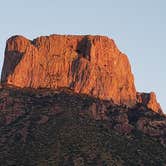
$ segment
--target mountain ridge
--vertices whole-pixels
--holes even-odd
[[[112,99],[118,103],[135,103],[136,96],[133,75],[131,72],[130,65],[126,55],[122,54],[118,49],[113,41],[107,37],[101,36],[74,36],[53,35],[34,39],[32,42],[21,36],[16,36],[12,37],[7,41],[5,55],[4,65],[2,71],[2,82],[7,82],[5,83],[21,87],[30,87],[34,88],[43,87],[53,88],[62,87],[70,87],[76,92],[90,94],[96,97],[100,97],[102,99]],[[15,58],[11,64],[9,59],[7,58]]]
[[[165,154],[166,150],[166,141],[165,137],[166,133],[166,116],[155,112],[143,105],[138,104],[131,108],[127,107],[124,105],[117,105],[111,102],[90,96],[77,93],[73,93],[73,91],[67,88],[53,89],[38,89],[3,86],[0,90],[0,148],[0,163],[5,166],[12,165],[37,165],[78,166],[83,165],[88,166],[92,165],[96,166],[107,165],[124,165],[128,166],[139,165],[150,165],[154,166],[159,165],[164,165],[166,162]]]
[[[127,56],[119,51],[113,40],[107,37],[95,36],[80,36],[53,35],[49,36],[42,36],[31,41],[22,36],[12,36],[7,42],[5,52],[5,56],[2,73],[0,89],[0,165],[7,166],[13,165],[62,166],[141,166],[165,166],[166,162],[166,117],[157,101],[156,96],[154,92],[147,93],[141,92],[137,92],[134,82],[134,78]]]

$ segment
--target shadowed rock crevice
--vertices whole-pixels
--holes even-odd
[[[91,40],[87,37],[89,36],[87,36],[83,37],[83,38],[78,44],[76,51],[78,54],[78,55],[87,59],[90,60],[90,56],[91,46],[92,45]]]
[[[2,70],[5,72],[2,72],[1,81],[3,83],[7,82],[7,77],[8,79],[9,75],[13,74],[14,70],[17,65],[21,60],[23,55],[24,54],[18,51],[7,51],[5,52],[5,56],[4,63],[7,65],[4,65]]]

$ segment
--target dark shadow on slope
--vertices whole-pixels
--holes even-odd
[[[3,83],[7,81],[6,78],[7,80],[8,76],[14,72],[15,68],[20,61],[21,61],[23,54],[23,53],[16,51],[6,51],[5,53],[5,57],[3,66],[1,76],[1,83]]]

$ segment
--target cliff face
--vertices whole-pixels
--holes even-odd
[[[102,36],[76,36],[52,35],[50,36],[40,37],[32,41],[29,40],[21,36],[12,36],[7,42],[1,81],[4,83],[20,87],[41,88],[39,87],[50,88],[67,87],[73,89],[74,92],[83,93],[104,99],[112,100],[118,104],[126,104],[131,105],[136,102],[136,91],[133,76],[127,56],[120,52],[116,46],[113,40]]]

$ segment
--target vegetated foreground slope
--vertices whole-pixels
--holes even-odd
[[[132,108],[122,105],[120,106],[116,105],[109,101],[100,100],[86,95],[77,94],[68,89],[50,90],[52,89],[40,89],[36,90],[30,89],[24,89],[4,87],[0,89],[0,165],[31,165],[46,166],[50,165],[69,166],[81,166],[85,165],[96,166],[118,166],[123,165],[132,166],[136,165],[155,166],[161,166],[166,164],[166,149],[165,145],[166,127],[166,120],[165,116],[151,111],[141,104],[137,104]]]

